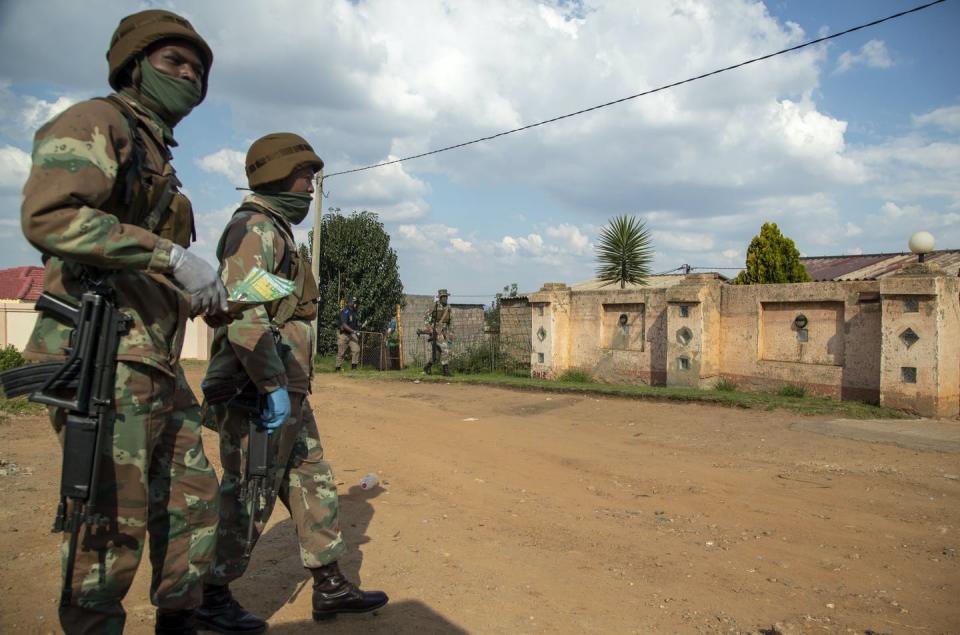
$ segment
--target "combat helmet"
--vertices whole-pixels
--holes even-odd
[[[151,45],[162,40],[183,40],[195,46],[204,66],[204,72],[201,79],[201,102],[205,98],[213,57],[210,47],[185,18],[169,11],[150,9],[127,16],[122,19],[114,32],[106,55],[109,69],[109,85],[119,91],[122,72],[137,56]]]
[[[249,189],[256,189],[263,185],[284,179],[301,166],[308,165],[318,172],[325,164],[305,139],[293,133],[272,133],[257,139],[250,147],[246,156],[245,167]]]
[[[449,297],[449,293],[448,293],[447,289],[443,288],[438,290],[437,296],[438,298],[445,297]]]

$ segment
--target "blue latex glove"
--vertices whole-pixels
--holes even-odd
[[[283,425],[289,417],[291,412],[291,406],[288,391],[284,386],[271,392],[266,395],[266,402],[261,414],[261,425],[268,430],[273,431]]]

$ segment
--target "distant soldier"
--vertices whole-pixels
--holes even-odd
[[[220,392],[220,386],[251,390],[263,404],[258,423],[271,431],[272,465],[260,515],[254,519],[252,540],[255,544],[268,520],[278,497],[287,508],[296,529],[302,563],[314,577],[313,618],[320,621],[341,612],[369,612],[387,603],[387,596],[380,591],[363,592],[341,574],[336,561],[345,548],[339,528],[337,482],[326,460],[309,400],[315,345],[314,326],[318,289],[308,263],[299,256],[292,228],[307,216],[313,192],[313,177],[324,164],[304,139],[292,133],[274,133],[254,141],[246,156],[246,172],[252,193],[246,196],[222,234],[217,251],[224,280],[230,284],[240,281],[256,266],[295,282],[294,292],[284,299],[246,311],[240,319],[215,331],[210,362],[204,381],[204,393]],[[240,485],[246,470],[249,413],[232,400],[211,406],[206,421],[219,431],[221,460],[224,470],[220,493],[221,516],[214,563],[203,590],[203,605],[197,612],[197,621],[202,627],[221,633],[262,633],[267,622],[244,609],[234,598],[228,585],[243,575],[249,563],[247,540],[253,503],[241,496]]]
[[[65,633],[121,633],[126,620],[122,600],[129,590],[149,536],[153,569],[150,598],[157,607],[156,633],[193,633],[193,609],[201,603],[201,583],[213,555],[217,518],[217,480],[201,445],[199,407],[185,380],[179,361],[187,317],[202,314],[215,322],[226,318],[226,293],[213,267],[186,249],[194,236],[194,214],[171,164],[174,126],[204,99],[213,57],[208,45],[186,19],[165,10],[147,10],[123,18],[114,32],[107,55],[110,84],[117,93],[75,104],[42,127],[35,136],[32,155],[33,165],[23,193],[22,226],[26,238],[45,255],[44,290],[77,306],[84,291],[97,288],[131,321],[131,328],[119,340],[113,408],[116,413],[111,445],[102,449],[95,524],[82,531],[73,572],[58,613]],[[30,360],[51,361],[62,359],[71,342],[72,327],[42,312],[25,350]],[[63,443],[66,413],[58,408],[52,414],[53,425]]]
[[[431,359],[424,367],[424,373],[432,374],[432,366],[438,358],[442,366],[442,372],[444,376],[450,376],[449,365],[449,350],[453,335],[451,324],[451,309],[448,304],[449,295],[447,289],[438,289],[438,298],[429,312],[425,315],[425,324],[429,327],[419,332],[428,335],[431,342]]]
[[[336,363],[336,371],[342,371],[341,367],[348,348],[351,353],[351,369],[356,370],[360,360],[359,332],[360,328],[357,312],[357,305],[358,301],[356,297],[351,297],[345,307],[339,312],[336,323],[337,331],[337,345],[338,349]]]

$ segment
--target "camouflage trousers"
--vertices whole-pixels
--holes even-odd
[[[336,367],[340,368],[345,357],[348,347],[351,352],[351,364],[355,366],[360,362],[360,351],[359,338],[358,334],[347,334],[338,332],[337,337],[337,347],[338,349],[336,361]]]
[[[256,543],[272,513],[277,497],[287,507],[299,538],[301,560],[305,568],[316,568],[337,560],[344,548],[339,528],[338,509],[339,505],[335,479],[330,466],[324,459],[315,420],[305,394],[291,393],[291,418],[271,435],[271,463],[274,467],[265,485],[256,520],[253,539]],[[249,558],[244,556],[250,513],[249,505],[240,491],[246,467],[246,443],[250,416],[244,411],[217,405],[211,406],[207,421],[219,430],[221,459],[223,470],[220,492],[220,520],[215,561],[207,580],[210,584],[224,585],[242,576],[249,563]]]
[[[450,358],[450,338],[444,333],[438,330],[436,339],[433,343],[433,349],[431,361],[435,359],[443,365],[449,364]]]
[[[72,605],[60,609],[60,623],[66,634],[122,633],[126,615],[121,603],[133,580],[143,552],[145,537],[149,534],[152,571],[150,601],[159,608],[175,610],[196,608],[202,601],[202,580],[213,558],[217,518],[217,478],[205,455],[200,437],[200,411],[179,367],[177,379],[144,364],[118,362],[112,444],[101,459],[96,512],[104,526],[81,530],[72,579]],[[65,419],[65,412],[54,409],[51,419],[62,444]],[[62,564],[65,568],[69,533],[65,533],[61,548]]]

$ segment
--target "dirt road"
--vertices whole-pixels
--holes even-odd
[[[271,633],[670,633],[757,632],[779,623],[781,632],[960,633],[960,438],[958,422],[839,423],[787,414],[437,384],[359,380],[323,375],[317,381],[313,399],[327,454],[341,483],[343,532],[352,548],[342,562],[349,576],[390,593],[392,603],[375,615],[349,616],[316,628],[310,620],[310,589],[286,512],[279,508],[255,554],[250,573],[233,587],[246,607],[271,619]],[[0,633],[44,633],[56,630],[57,538],[48,532],[56,497],[60,453],[44,419],[34,417],[0,424],[0,457],[8,464],[0,485]],[[128,633],[153,633],[146,558],[127,601]],[[384,486],[367,493],[355,485],[366,472],[377,471]],[[216,456],[216,440],[206,438],[208,454]]]

